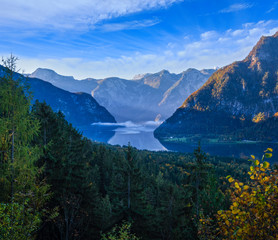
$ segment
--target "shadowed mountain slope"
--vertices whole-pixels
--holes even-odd
[[[33,73],[28,76],[31,77],[40,78],[68,91],[75,92],[83,91],[90,94],[102,105],[106,108],[116,117],[117,121],[125,121],[130,120],[136,122],[152,120],[158,118],[165,119],[171,115],[182,103],[184,98],[196,90],[207,80],[214,70],[203,70],[199,71],[195,69],[190,69],[179,74],[169,73],[166,69],[154,74],[145,74],[136,76],[133,80],[128,80],[114,77],[96,80],[97,79],[86,79],[78,81],[70,77],[63,76],[56,73],[52,70],[46,69],[38,69]]]
[[[28,78],[27,81],[30,85],[33,96],[33,101],[38,100],[42,103],[44,101],[51,106],[54,111],[60,111],[64,114],[66,119],[75,126],[91,125],[91,123],[102,122],[107,122],[116,123],[115,118],[103,107],[89,94],[85,93],[72,93],[56,87],[50,83],[36,78]],[[2,77],[5,73],[3,66],[0,65],[0,74]],[[24,77],[20,74],[16,74],[15,77]]]
[[[155,136],[160,138],[172,136],[183,136],[195,134],[212,135],[229,135],[229,138],[250,139],[257,140],[267,138],[266,136],[255,137],[256,127],[263,124],[256,125],[262,121],[268,121],[278,110],[278,32],[274,36],[262,37],[246,58],[242,61],[235,62],[216,71],[201,88],[189,96],[185,101],[180,108],[155,131]],[[272,139],[278,138],[278,130],[275,138],[272,133]],[[253,128],[252,134],[248,129]],[[263,130],[267,135],[267,129]]]

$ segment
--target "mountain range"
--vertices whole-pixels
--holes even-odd
[[[75,80],[73,77],[60,75],[49,69],[38,68],[36,71],[28,75],[29,79],[38,78],[47,81],[58,87],[71,92],[85,92],[90,94],[114,116],[118,122],[127,121],[132,121],[136,122],[163,119],[168,117],[182,104],[184,97],[188,96],[199,88],[211,75],[216,70],[210,69],[205,69],[200,71],[195,69],[189,69],[179,74],[175,74],[165,70],[152,74],[144,74],[135,76],[132,80],[128,80],[114,77],[102,79],[98,79],[90,78],[82,80]]]
[[[278,141],[278,44],[278,32],[272,36],[266,37],[263,36],[244,60],[235,62],[215,72],[200,89],[190,95],[176,112],[154,131],[155,136],[160,139],[198,136],[202,138],[206,137],[211,138],[216,138],[224,140],[259,140]]]
[[[79,126],[90,125],[91,123],[102,122],[107,122],[114,123],[116,122],[113,116],[102,106],[89,94],[80,92],[81,93],[72,93],[56,87],[50,83],[36,78],[28,78],[28,83],[33,96],[33,101],[38,100],[41,102],[45,101],[49,105],[50,105],[55,112],[60,111],[64,114],[66,119],[75,126]],[[0,65],[0,74],[2,77],[5,73],[4,67]],[[20,74],[16,73],[15,77],[25,77]]]
[[[44,101],[51,106],[54,111],[60,111],[64,114],[66,119],[75,126],[80,126],[89,125],[93,123],[104,122],[116,123],[115,118],[89,94],[81,92],[76,93],[72,93],[59,88],[47,82],[40,79],[34,78],[29,78],[28,81],[31,87],[31,91],[33,92],[34,100]]]

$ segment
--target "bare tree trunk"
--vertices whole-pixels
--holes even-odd
[[[128,209],[130,209],[130,205],[131,199],[130,200],[131,196],[130,197],[131,193],[130,195],[131,189],[131,180],[130,171],[128,174]]]
[[[200,186],[199,179],[200,181],[199,176],[199,175],[200,174],[196,173],[196,213],[198,221],[199,219],[199,184]]]
[[[11,176],[12,174],[11,181],[11,200],[13,203],[14,193],[14,128],[13,126],[12,135],[12,139],[11,154],[12,171]]]
[[[68,240],[69,238],[69,218],[68,214],[67,209],[64,209],[65,219],[65,240]]]
[[[46,140],[46,127],[44,122],[44,145],[45,147],[47,143]]]

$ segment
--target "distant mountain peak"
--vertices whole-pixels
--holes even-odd
[[[132,80],[140,80],[147,77],[152,76],[157,76],[162,77],[164,75],[169,75],[171,74],[168,70],[164,69],[160,71],[155,73],[148,73],[138,74],[133,77]]]
[[[151,74],[149,73],[145,73],[143,74],[137,74],[131,79],[134,80],[140,80],[145,77]]]
[[[46,68],[38,68],[32,73],[35,73],[43,71],[52,73],[57,74],[54,70]]]
[[[162,75],[166,74],[170,74],[170,72],[168,70],[164,69],[160,71],[159,74]]]
[[[195,71],[199,71],[195,68],[188,68],[185,72]]]
[[[64,76],[57,73],[54,70],[46,68],[37,68],[32,74],[28,75],[29,77],[34,78],[38,78],[47,81],[50,79],[53,81],[48,81],[53,83],[56,82],[59,78],[59,82],[62,77],[64,79],[62,80],[70,81],[75,80],[73,76]]]
[[[45,68],[38,68],[31,74],[29,75],[33,76],[31,75],[44,74],[55,75],[59,75],[58,73],[51,69]]]
[[[197,89],[207,80],[210,75],[209,73],[202,73],[195,69],[190,70],[183,73],[176,74],[164,69],[158,72],[141,74],[134,76],[133,80],[122,79],[115,77],[110,77],[103,79],[90,79],[76,80],[72,77],[63,76],[58,74],[52,70],[40,68],[30,75],[30,78],[38,78],[51,83],[58,87],[74,93],[79,92],[85,92],[91,94],[99,103],[105,107],[120,121],[130,120],[137,121],[153,120],[156,116],[160,114],[162,119],[167,118],[175,109],[181,105],[185,97]],[[212,74],[213,70],[207,70]]]

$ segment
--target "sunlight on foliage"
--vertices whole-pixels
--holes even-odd
[[[250,177],[250,181],[246,183],[241,182],[229,176],[227,178],[230,183],[231,204],[229,210],[219,210],[216,217],[218,222],[217,232],[209,239],[218,239],[215,235],[218,235],[219,239],[242,239],[248,240],[259,239],[278,239],[278,189],[277,185],[278,181],[278,171],[270,169],[270,164],[263,159],[272,157],[272,149],[268,148],[263,156],[261,162],[252,155],[252,164],[248,173]],[[207,219],[202,219],[202,223],[205,225],[210,223]]]
[[[108,234],[102,234],[102,240],[124,240],[128,239],[133,240],[137,240],[141,239],[135,236],[135,235],[131,233],[131,223],[127,222],[122,222],[124,223],[120,226],[117,226],[112,229]]]
[[[254,123],[257,123],[262,121],[266,119],[266,117],[264,113],[262,112],[260,112],[254,116],[252,120]]]

